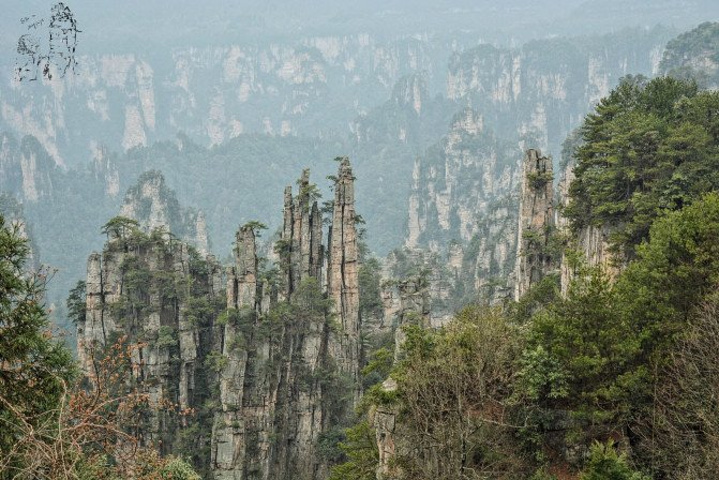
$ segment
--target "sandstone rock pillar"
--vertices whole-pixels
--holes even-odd
[[[515,291],[515,300],[521,298],[529,289],[532,285],[540,281],[549,271],[552,267],[552,260],[547,250],[551,232],[554,225],[553,206],[553,187],[552,164],[551,158],[542,156],[540,150],[530,149],[526,152],[523,163],[520,198],[520,205],[518,229],[518,252],[515,273],[516,278]]]

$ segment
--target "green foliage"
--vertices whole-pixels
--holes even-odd
[[[529,172],[527,175],[527,179],[529,183],[531,189],[535,191],[539,191],[545,188],[548,183],[552,182],[553,176],[551,171],[546,171],[540,172]]]
[[[159,328],[158,332],[158,336],[156,345],[160,348],[174,347],[178,345],[177,333],[175,329],[169,326],[164,325]]]
[[[379,454],[375,438],[375,433],[367,421],[363,421],[345,431],[346,440],[338,445],[347,457],[347,461],[332,468],[329,480],[376,480],[376,470],[379,460]]]
[[[381,266],[378,260],[374,257],[369,257],[362,262],[359,269],[358,276],[360,297],[359,302],[359,307],[361,318],[366,319],[372,317],[380,317],[383,313],[383,307],[380,284],[381,280]]]
[[[333,301],[326,297],[318,281],[312,277],[307,277],[300,282],[293,295],[292,302],[292,315],[298,320],[302,322],[324,322],[332,307]]]
[[[581,276],[571,285],[566,299],[557,299],[545,309],[535,315],[530,326],[527,345],[523,354],[521,376],[526,394],[533,400],[572,409],[574,413],[591,422],[604,421],[619,415],[628,409],[632,399],[625,389],[633,374],[640,374],[627,369],[640,347],[639,342],[633,334],[635,330],[616,309],[615,295],[607,280],[598,269],[593,269]]]
[[[621,295],[621,300],[627,307],[627,315],[634,320],[634,329],[643,333],[642,339],[646,346],[659,342],[665,344],[684,330],[688,316],[691,311],[719,280],[719,244],[716,240],[719,236],[719,193],[710,193],[691,205],[679,211],[670,213],[657,220],[650,230],[650,241],[638,249],[638,260],[630,265],[618,281],[617,287]]]
[[[515,413],[511,404],[515,371],[514,366],[519,350],[519,334],[499,311],[476,307],[467,307],[448,324],[437,331],[427,330],[415,325],[406,326],[402,360],[393,367],[389,375],[396,383],[396,387],[375,385],[365,393],[363,403],[396,412],[401,429],[401,441],[410,447],[408,451],[399,451],[394,461],[403,478],[429,479],[474,478],[490,475],[494,478],[514,478],[526,472],[512,422]],[[391,357],[390,351],[379,351],[368,368],[385,368]]]
[[[508,305],[509,315],[516,324],[525,324],[529,322],[534,314],[541,309],[549,305],[560,297],[560,279],[558,275],[553,275],[547,275],[538,282],[532,285],[527,293],[517,302],[513,302]]]
[[[702,69],[703,64],[714,62],[719,62],[719,23],[705,22],[690,31],[680,35],[667,44],[660,66],[661,71],[676,78],[693,79],[702,86],[706,87],[712,84],[716,84],[718,72],[713,71],[709,68]]]
[[[544,467],[543,467],[538,470],[531,476],[529,480],[558,480],[557,476],[548,473]]]
[[[522,402],[538,407],[534,433],[557,423],[555,413],[568,412],[572,419],[565,432],[565,441],[571,445],[587,445],[593,439],[604,439],[617,431],[641,432],[644,438],[662,438],[646,443],[637,442],[636,449],[652,460],[658,471],[673,471],[676,465],[697,465],[713,461],[700,441],[694,443],[692,431],[697,428],[697,419],[689,420],[714,393],[707,392],[694,402],[689,401],[708,373],[707,367],[686,367],[684,373],[666,374],[667,370],[694,348],[686,345],[690,322],[702,300],[719,282],[719,194],[709,193],[678,211],[668,212],[652,223],[648,241],[637,247],[635,260],[610,284],[597,268],[588,269],[575,261],[576,280],[570,285],[567,298],[557,298],[535,310],[528,325],[526,346],[521,357],[518,390]],[[692,447],[692,460],[681,458],[660,467],[653,450],[660,444],[668,452],[679,443]],[[699,383],[690,388],[686,386],[691,373],[698,368],[705,371]],[[713,423],[711,409],[702,414],[707,430]],[[540,446],[547,440],[541,435],[531,440]],[[519,318],[526,319],[527,309],[521,308]],[[712,330],[708,324],[702,333],[707,336]]]
[[[632,257],[634,248],[647,238],[651,224],[662,212],[676,210],[694,201],[704,193],[719,188],[719,117],[715,113],[719,107],[719,92],[699,92],[694,82],[663,77],[647,82],[644,78],[630,77],[624,79],[610,95],[599,103],[594,114],[588,115],[581,130],[583,142],[576,150],[577,162],[574,171],[576,178],[570,188],[571,200],[565,212],[575,230],[590,225],[611,225],[615,230],[614,243]]]
[[[47,315],[42,300],[44,283],[42,272],[35,273],[24,270],[29,250],[27,241],[21,235],[18,227],[6,225],[4,217],[0,215],[0,458],[18,442],[17,434],[25,421],[38,422],[46,420],[45,416],[52,415],[69,381],[75,373],[75,368],[69,351],[59,342],[52,338]]]
[[[172,457],[165,464],[160,471],[160,478],[164,480],[201,480],[201,478],[188,463],[181,458],[177,457]]]
[[[140,227],[137,221],[133,219],[121,216],[117,216],[110,219],[102,228],[100,232],[114,238],[124,238],[125,236],[134,232]]]
[[[261,222],[256,220],[252,220],[244,224],[240,229],[248,229],[252,231],[256,237],[259,237],[262,230],[266,230],[268,228],[265,224]]]
[[[317,452],[319,456],[327,465],[336,465],[347,459],[341,446],[342,442],[346,441],[346,436],[345,429],[338,426],[333,426],[327,431],[320,433],[317,444]]]
[[[85,321],[86,313],[86,284],[84,281],[80,280],[70,292],[66,301],[66,306],[68,310],[68,316],[74,324]]]
[[[394,353],[387,348],[381,348],[372,352],[369,362],[362,370],[362,376],[368,376],[372,375],[383,379],[388,376],[393,365],[394,357]]]
[[[633,469],[629,466],[627,458],[625,454],[618,454],[612,441],[605,443],[595,442],[590,449],[590,458],[587,466],[580,476],[580,480],[650,480],[650,478]]]
[[[211,351],[205,358],[204,362],[206,367],[212,371],[218,373],[222,371],[227,365],[229,361],[228,357],[217,351]]]

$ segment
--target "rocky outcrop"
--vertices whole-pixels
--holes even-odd
[[[167,233],[167,224],[174,225],[178,208],[160,176],[153,175],[130,191],[124,211],[142,220],[139,226],[121,215],[107,224],[108,242],[103,253],[93,253],[88,260],[86,291],[86,318],[78,324],[78,352],[83,369],[91,374],[96,353],[122,336],[141,345],[133,362],[137,382],[151,401],[145,423],[139,427],[144,442],[163,444],[163,451],[188,454],[200,469],[217,480],[244,479],[297,479],[318,480],[326,477],[328,465],[317,450],[322,434],[347,419],[360,391],[359,374],[361,357],[358,270],[359,265],[352,171],[348,158],[343,158],[337,175],[325,288],[322,216],[316,201],[318,194],[305,169],[295,196],[289,186],[285,191],[284,225],[274,248],[278,261],[276,269],[259,262],[257,236],[264,225],[251,221],[237,231],[233,264],[225,272],[225,301],[221,301],[222,281],[218,264]],[[175,404],[181,411],[197,411],[197,419],[182,417],[161,406]],[[190,446],[200,447],[198,452],[187,451]]]
[[[713,22],[706,22],[701,24],[694,29],[679,36],[668,43],[664,51],[660,66],[660,72],[664,75],[669,75],[681,78],[694,78],[701,87],[715,89],[719,88],[719,23]]]
[[[220,267],[212,258],[205,258],[184,243],[155,234],[147,235],[130,225],[113,232],[102,253],[94,253],[88,258],[86,285],[86,318],[77,323],[78,356],[82,367],[92,377],[98,359],[117,342],[137,345],[130,359],[131,366],[126,373],[132,375],[141,393],[146,394],[148,401],[138,433],[143,443],[156,445],[163,452],[203,450],[210,441],[209,427],[198,418],[186,415],[189,411],[202,411],[211,393],[207,381],[213,376],[204,369],[214,347],[211,332],[215,326],[218,299],[222,293]],[[180,432],[195,423],[195,435],[191,438],[181,436]]]
[[[4,193],[0,193],[0,216],[4,217],[5,225],[16,229],[20,237],[26,240],[29,248],[25,264],[30,271],[35,271],[40,267],[39,260],[39,251],[37,246],[33,239],[32,230],[25,217],[23,206],[15,197]]]
[[[355,384],[359,385],[360,340],[359,291],[358,273],[359,265],[356,224],[358,219],[355,211],[354,186],[354,178],[348,157],[343,157],[340,161],[339,169],[334,189],[334,199],[332,221],[329,232],[327,287],[328,296],[332,303],[333,311],[341,322],[341,327],[331,340],[331,351],[337,362],[341,371],[350,376]]]
[[[305,170],[298,182],[299,190],[295,197],[290,186],[284,192],[283,229],[275,247],[279,262],[280,278],[275,282],[258,271],[255,235],[251,224],[241,228],[237,236],[236,265],[228,271],[228,321],[224,331],[223,352],[226,363],[220,371],[220,410],[216,415],[213,437],[212,464],[215,478],[318,479],[326,475],[327,465],[318,457],[317,447],[320,436],[346,415],[350,405],[343,401],[336,378],[350,376],[351,382],[358,382],[360,352],[357,253],[352,171],[348,160],[343,158],[335,185],[335,201],[329,245],[326,301],[322,289],[324,249],[322,243],[322,217],[316,202],[316,187],[309,182],[309,171]],[[264,313],[263,297],[270,297],[270,305]],[[358,393],[359,383],[350,383],[350,389]],[[242,341],[231,342],[240,335]],[[276,288],[278,295],[269,294]]]
[[[0,191],[8,193],[12,192],[16,197],[29,204],[35,204],[44,199],[52,196],[54,190],[58,168],[48,153],[34,137],[26,136],[19,142],[8,133],[0,133]]]
[[[575,162],[571,155],[574,145],[580,141],[577,132],[568,138],[567,150],[564,154],[570,157],[564,159],[565,165],[562,170],[555,197],[555,202],[558,207],[555,211],[555,224],[558,232],[569,240],[563,249],[559,266],[561,294],[566,296],[571,282],[585,267],[600,267],[609,279],[614,279],[626,265],[626,260],[611,246],[610,239],[613,229],[610,225],[595,226],[591,225],[582,227],[578,232],[571,232],[569,222],[561,213],[563,208],[567,206],[570,200],[569,192],[570,186],[575,177],[573,169]]]
[[[396,363],[401,357],[401,348],[406,339],[406,335],[402,327],[406,325],[415,325],[425,328],[431,328],[430,309],[430,294],[428,280],[420,275],[397,283],[399,306],[391,312],[394,318],[392,322],[395,326],[394,338],[395,342],[394,359]],[[388,405],[374,405],[369,413],[369,420],[375,432],[375,439],[378,450],[378,464],[375,477],[380,480],[398,478],[401,468],[392,460],[396,458],[399,449],[407,450],[408,446],[401,439],[401,427],[398,417],[400,413],[396,406]],[[381,385],[382,390],[387,393],[394,392],[397,388],[397,382],[390,376]]]
[[[559,38],[530,42],[518,48],[504,48],[486,44],[455,53],[450,59],[447,80],[447,94],[449,99],[469,101],[484,114],[486,123],[493,126],[496,131],[516,133],[524,148],[535,146],[545,151],[560,152],[561,144],[569,133],[594,106],[598,100],[607,95],[620,78],[628,74],[640,73],[647,76],[656,75],[664,44],[670,37],[669,32],[649,31],[644,32],[628,31],[610,36],[578,39]],[[598,47],[608,41],[612,41],[613,47]]]
[[[540,281],[553,267],[549,244],[554,227],[552,161],[550,157],[543,157],[539,150],[529,149],[525,155],[523,163],[523,175],[521,184],[519,218],[517,238],[518,247],[515,277],[515,300],[519,300],[529,289],[533,285]]]
[[[317,187],[309,182],[309,170],[305,168],[298,182],[299,190],[297,197],[292,197],[292,186],[286,186],[284,194],[283,225],[280,241],[276,249],[280,257],[284,278],[282,289],[283,298],[290,299],[293,293],[299,286],[302,280],[309,277],[314,278],[317,282],[321,282],[322,270],[324,259],[324,248],[322,244],[322,216],[317,204],[316,198],[318,194]]]
[[[393,461],[398,455],[398,438],[397,431],[400,426],[397,418],[399,413],[397,409],[390,406],[376,406],[370,413],[370,421],[375,433],[375,440],[378,451],[378,465],[376,471],[376,476],[377,480],[388,480],[394,478],[401,478],[400,474],[401,468]],[[389,378],[382,383],[382,390],[388,393],[396,391],[397,387],[396,380]]]
[[[257,309],[257,299],[258,279],[255,234],[251,227],[243,227],[237,233],[235,249],[235,266],[228,269],[227,276],[227,305],[228,311],[236,312],[236,318],[227,317],[222,334],[222,348],[219,369],[219,395],[220,409],[215,415],[212,437],[212,454],[211,463],[215,478],[221,479],[241,478],[247,460],[247,444],[251,436],[258,444],[258,450],[263,454],[253,460],[264,471],[268,470],[268,448],[266,440],[259,437],[260,426],[268,423],[271,413],[261,407],[271,407],[270,402],[252,406],[251,417],[245,409],[244,395],[249,351],[254,351],[240,328],[240,321],[251,322]]]
[[[154,170],[141,174],[136,184],[127,191],[120,212],[121,216],[136,220],[144,232],[148,233],[154,230],[163,228],[196,248],[203,254],[207,254],[210,247],[204,213],[189,208],[185,209],[181,208],[174,192],[166,184],[165,179],[161,172]]]
[[[483,120],[477,111],[467,108],[455,116],[446,135],[441,142],[430,148],[416,161],[412,178],[413,186],[409,201],[408,237],[405,244],[411,248],[424,246],[436,251],[446,249],[451,239],[463,243],[469,242],[477,231],[476,216],[487,212],[490,202],[511,192],[518,183],[517,147],[500,139],[485,129]]]
[[[264,39],[252,43],[226,44],[154,49],[152,57],[132,51],[85,55],[78,61],[76,75],[59,76],[29,88],[22,88],[23,83],[8,81],[0,87],[0,130],[12,131],[17,136],[34,135],[58,164],[87,157],[87,147],[94,142],[105,144],[113,150],[127,150],[168,138],[182,130],[206,145],[216,145],[244,133],[266,133],[279,136],[303,134],[313,137],[335,127],[317,121],[326,117],[339,124],[347,124],[361,112],[383,101],[399,78],[417,71],[440,75],[444,68],[446,47],[435,47],[406,35],[386,40],[364,32],[352,35],[308,36]],[[68,126],[83,125],[82,131]]]
[[[444,268],[432,270],[444,273],[432,289],[433,317],[438,315],[436,308],[441,302],[447,303],[447,317],[458,305],[476,299],[479,294],[482,299],[496,302],[507,296],[511,283],[507,281],[515,268],[517,199],[516,190],[520,180],[519,161],[520,153],[516,146],[498,138],[486,128],[482,116],[475,110],[466,108],[453,118],[447,135],[415,162],[412,189],[409,200],[408,230],[405,245],[411,249],[427,249],[441,257]],[[435,292],[445,292],[445,298],[438,297]]]

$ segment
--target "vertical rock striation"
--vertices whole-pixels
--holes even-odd
[[[93,372],[105,350],[120,341],[135,346],[128,371],[141,392],[147,395],[148,403],[136,431],[144,444],[155,444],[164,454],[176,451],[201,452],[210,442],[210,432],[198,417],[187,416],[187,411],[201,411],[210,394],[207,384],[209,375],[205,370],[205,364],[212,348],[206,332],[212,330],[219,297],[220,269],[212,257],[203,258],[194,249],[179,241],[167,239],[161,234],[146,235],[134,227],[108,232],[109,238],[102,253],[92,253],[88,259],[86,286],[86,317],[77,323],[78,356],[82,367],[89,373]],[[191,438],[179,434],[194,424],[194,434]],[[197,462],[200,469],[207,467],[207,460]]]
[[[415,163],[412,176],[413,182],[409,200],[408,229],[405,246],[411,249],[425,249],[441,256],[445,271],[440,282],[448,286],[449,295],[444,299],[432,294],[433,305],[432,314],[435,321],[446,321],[458,306],[476,299],[479,294],[484,301],[497,302],[506,297],[513,286],[507,281],[515,267],[517,210],[518,206],[516,191],[521,171],[519,159],[521,155],[515,142],[508,142],[493,134],[478,111],[466,107],[452,118],[448,132],[439,143],[430,147]],[[437,309],[443,302],[447,308]]]
[[[345,157],[336,182],[327,291],[323,290],[324,258],[322,214],[316,202],[317,188],[309,182],[309,170],[303,171],[295,197],[290,186],[284,192],[283,228],[274,249],[278,258],[278,268],[262,268],[258,256],[257,234],[260,224],[250,221],[236,233],[233,265],[226,269],[226,300],[219,299],[221,281],[218,264],[167,233],[173,216],[165,207],[173,197],[161,193],[165,185],[155,177],[135,188],[123,212],[138,217],[138,208],[146,210],[139,227],[121,216],[108,223],[108,243],[103,254],[92,254],[88,261],[86,319],[78,324],[79,356],[87,372],[93,368],[94,349],[105,347],[123,335],[133,344],[145,340],[134,359],[137,380],[153,405],[140,429],[143,441],[162,443],[164,452],[190,454],[199,468],[216,480],[262,479],[325,479],[328,466],[318,451],[321,436],[347,417],[359,393],[360,334],[358,255],[352,169]],[[197,419],[186,418],[161,407],[168,403],[197,411]]]
[[[151,170],[140,175],[136,184],[127,191],[120,211],[120,215],[137,221],[144,232],[148,233],[156,229],[164,229],[196,248],[204,255],[208,253],[210,248],[205,217],[203,212],[188,208],[181,208],[174,191],[169,188],[162,173],[156,170]]]
[[[596,226],[592,225],[586,226],[575,232],[571,232],[568,220],[561,215],[562,207],[569,204],[569,188],[575,177],[573,171],[575,164],[571,157],[565,160],[567,164],[563,169],[558,185],[556,199],[559,211],[555,213],[555,220],[557,229],[562,232],[565,237],[569,238],[569,246],[573,252],[578,253],[584,261],[580,262],[570,260],[566,253],[566,249],[562,253],[562,257],[559,265],[561,292],[566,297],[571,282],[578,274],[583,265],[591,267],[600,267],[610,279],[614,279],[626,266],[626,260],[623,255],[611,246],[610,239],[613,229],[610,225]],[[570,140],[577,141],[575,137]]]
[[[518,249],[515,276],[515,300],[521,298],[529,289],[532,285],[540,281],[552,268],[552,258],[548,251],[548,243],[554,226],[553,205],[553,188],[552,161],[550,157],[542,157],[540,150],[530,149],[526,152],[523,162],[523,174],[521,184],[519,219],[517,238]]]
[[[340,327],[333,337],[331,343],[331,351],[341,371],[349,376],[355,384],[359,386],[360,334],[358,263],[359,259],[358,252],[356,224],[357,219],[354,203],[354,178],[348,157],[340,159],[339,169],[334,189],[335,194],[332,221],[328,239],[329,248],[327,290],[329,299],[333,302],[332,307],[340,322]]]

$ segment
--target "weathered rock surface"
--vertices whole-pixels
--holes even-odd
[[[412,250],[424,249],[439,257],[440,268],[432,268],[432,317],[447,319],[457,306],[480,297],[495,302],[507,297],[512,284],[508,279],[515,268],[517,211],[518,205],[516,190],[520,181],[519,161],[521,154],[516,145],[498,138],[485,128],[483,117],[475,110],[466,108],[452,119],[447,135],[437,144],[431,147],[415,162],[412,191],[409,200],[408,233],[404,244]]]
[[[164,228],[178,237],[196,248],[205,256],[209,251],[209,243],[205,218],[202,212],[187,208],[181,208],[174,192],[167,187],[164,176],[159,171],[153,170],[142,174],[135,185],[128,190],[120,211],[120,215],[137,221],[144,232],[148,233],[156,229]]]
[[[562,208],[569,204],[569,188],[575,177],[573,171],[575,163],[574,158],[565,158],[566,165],[562,171],[555,198],[555,202],[558,207],[554,212],[555,224],[559,233],[569,239],[566,247],[579,254],[580,262],[571,260],[563,250],[559,266],[561,291],[563,295],[567,294],[570,283],[579,274],[578,269],[585,267],[600,267],[605,274],[611,279],[615,278],[626,265],[626,261],[611,247],[610,240],[612,229],[610,225],[584,227],[577,232],[572,233],[567,219],[561,215]],[[568,141],[577,142],[579,137],[571,136]],[[571,155],[570,151],[565,153]]]
[[[334,200],[332,222],[329,233],[327,288],[328,296],[332,303],[333,311],[341,322],[341,327],[331,340],[330,349],[338,363],[340,370],[350,376],[354,383],[359,386],[360,335],[359,296],[358,270],[359,264],[356,224],[357,220],[354,203],[354,178],[348,157],[341,159],[334,191],[335,195]]]
[[[309,182],[309,171],[303,171],[296,196],[289,186],[285,191],[284,225],[275,247],[278,263],[276,269],[263,266],[258,256],[257,234],[264,226],[251,221],[237,231],[233,265],[226,269],[224,299],[220,266],[211,258],[203,259],[198,251],[169,235],[168,226],[176,225],[179,208],[160,177],[150,176],[129,193],[123,212],[140,220],[140,228],[125,223],[108,229],[109,240],[102,254],[93,252],[88,261],[86,289],[87,318],[78,323],[78,347],[81,363],[87,372],[92,372],[94,353],[126,335],[129,342],[146,341],[132,360],[137,382],[151,400],[146,423],[139,428],[143,442],[162,444],[163,451],[189,454],[200,469],[217,480],[256,479],[320,479],[326,477],[328,464],[317,451],[321,435],[348,418],[360,391],[359,376],[361,354],[358,269],[359,265],[352,170],[347,157],[341,161],[335,187],[335,200],[329,244],[327,287],[323,290],[325,256],[321,213],[316,201],[316,187]],[[173,414],[168,404],[197,412],[197,419]]]
[[[550,238],[554,228],[554,205],[552,159],[548,157],[542,157],[540,150],[528,149],[525,155],[523,163],[523,174],[521,183],[518,234],[518,248],[515,278],[515,300],[519,300],[529,289],[533,285],[540,281],[553,267],[552,256],[548,250]]]
[[[189,451],[206,449],[210,441],[209,430],[198,423],[193,439],[182,438],[181,431],[188,428],[188,422],[199,422],[198,418],[188,418],[182,414],[193,409],[200,411],[209,397],[208,379],[213,376],[206,371],[205,363],[213,348],[210,332],[214,327],[215,318],[207,312],[217,311],[218,300],[222,295],[219,265],[211,258],[202,258],[196,250],[179,241],[166,239],[161,235],[146,235],[137,230],[126,230],[113,234],[102,252],[90,255],[87,266],[86,293],[86,319],[77,323],[78,357],[85,372],[92,372],[96,360],[102,351],[124,338],[127,343],[138,345],[131,358],[131,373],[141,392],[146,393],[149,400],[144,421],[138,432],[143,443],[157,445],[162,452],[169,453],[179,449]]]

